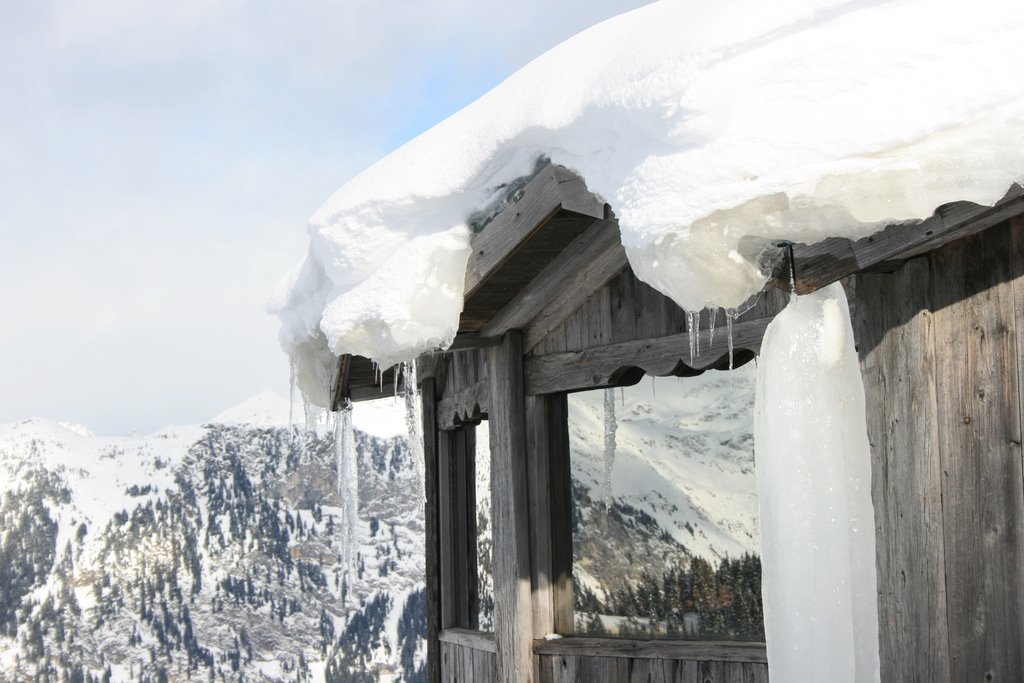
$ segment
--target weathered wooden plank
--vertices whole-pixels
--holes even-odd
[[[527,397],[525,403],[528,442],[527,459],[530,514],[531,573],[533,608],[533,638],[543,638],[546,634],[571,632],[572,614],[571,493],[568,464],[567,400],[565,394]]]
[[[854,241],[834,237],[812,245],[794,244],[793,253],[797,265],[796,285],[798,293],[803,294],[813,291],[854,273],[892,261],[901,261],[936,249],[956,240],[978,233],[1024,213],[1024,197],[1019,186],[1014,185],[1003,199],[993,207],[980,206],[969,202],[956,202],[938,207],[932,217],[923,221],[892,225],[871,236]]]
[[[455,562],[455,549],[457,545],[454,496],[456,485],[454,432],[434,432],[437,434],[438,456],[439,565],[440,611],[440,627],[444,629],[459,626],[457,598],[458,589],[457,566]]]
[[[454,673],[452,669],[451,654],[450,650],[451,645],[442,641],[440,644],[440,654],[441,658],[439,667],[441,679],[444,683],[453,683],[454,677]]]
[[[475,450],[474,428],[469,425],[454,432],[456,444],[456,478],[454,494],[455,511],[454,520],[457,530],[457,541],[455,551],[455,559],[458,581],[457,589],[458,593],[457,599],[459,616],[458,625],[477,629],[478,605],[476,558]]]
[[[566,394],[546,395],[548,454],[548,468],[551,516],[550,527],[552,549],[551,562],[552,577],[551,582],[553,617],[553,632],[565,635],[574,633],[574,589],[572,573],[573,554],[572,537],[572,483],[568,423],[568,400]]]
[[[628,683],[630,674],[631,659],[599,656],[581,657],[581,679],[590,683]]]
[[[549,165],[532,178],[514,200],[477,233],[471,240],[472,249],[467,268],[465,283],[466,298],[460,321],[460,332],[480,330],[554,259],[595,222],[605,218],[607,208],[597,197],[587,191],[582,180],[560,167]]]
[[[557,683],[585,683],[581,676],[581,657],[572,655],[551,655],[550,659],[552,663],[553,680]]]
[[[441,642],[449,643],[463,647],[486,652],[495,653],[496,649],[494,635],[486,632],[457,627],[443,629],[439,634],[439,638]]]
[[[473,654],[474,662],[474,673],[475,677],[474,682],[485,683],[492,683],[495,674],[494,669],[494,663],[495,657],[493,653],[479,650],[475,650]]]
[[[541,655],[586,656],[598,654],[605,657],[628,658],[637,659],[641,658],[714,661],[721,662],[746,662],[767,663],[766,649],[763,643],[723,641],[662,641],[634,640],[622,638],[579,638],[571,637],[548,641],[534,641],[534,651]]]
[[[612,343],[631,340],[636,338],[636,318],[634,314],[635,277],[629,268],[619,272],[606,286],[609,290],[610,296],[610,307],[612,319]]]
[[[927,258],[913,259],[893,274],[862,274],[857,277],[854,324],[864,383],[872,464],[872,495],[875,510],[881,679],[888,681],[950,681],[949,669],[942,508],[942,489],[937,419],[935,336],[927,284],[931,275]]]
[[[665,297],[659,292],[646,283],[637,280],[634,289],[635,295],[634,302],[637,334],[640,338],[665,336],[665,316],[666,312]]]
[[[941,373],[938,380],[939,439],[943,476],[943,519],[951,679],[955,681],[982,680],[1015,680],[1024,669],[1024,568],[1024,495],[1020,443],[1020,418],[1017,343],[1015,338],[1012,278],[1012,243],[1007,227],[966,239],[932,254],[932,300],[934,304],[938,362]]]
[[[571,276],[557,289],[551,291],[546,305],[530,322],[524,329],[524,349],[531,352],[547,336],[583,305],[589,296],[607,283],[627,265],[625,252],[621,245],[616,242],[601,252],[591,257],[588,263],[580,269],[571,272]]]
[[[533,356],[525,361],[526,391],[531,395],[599,388],[615,385],[624,370],[631,368],[640,368],[648,374],[659,376],[676,375],[680,376],[691,375],[710,368],[724,369],[729,366],[728,341],[725,334],[716,337],[714,343],[691,361],[689,357],[689,335],[685,334],[612,344],[583,351]],[[733,328],[734,365],[739,366],[753,358],[758,351],[768,320],[762,319],[735,324]]]
[[[629,683],[675,683],[675,671],[677,663],[675,660],[653,659],[632,659]]]
[[[495,607],[494,622],[497,647],[497,672],[500,683],[532,683],[532,618],[526,459],[525,415],[522,359],[522,338],[517,331],[508,332],[501,346],[487,349],[487,361],[492,405],[489,413],[493,530],[493,572],[495,591]]]
[[[743,665],[745,678],[744,679],[745,683],[768,683],[769,679],[768,664],[763,664],[748,663]]]
[[[452,395],[446,395],[437,404],[437,420],[438,428],[442,430],[451,430],[468,423],[478,423],[482,415],[488,413],[489,401],[489,385],[486,379],[477,382]]]
[[[424,506],[425,542],[425,572],[427,607],[427,679],[429,683],[440,683],[440,650],[438,636],[441,630],[440,617],[441,612],[440,589],[441,584],[438,495],[439,491],[438,453],[434,398],[435,394],[434,379],[426,379],[421,384],[421,400],[424,456],[424,483],[427,494]]]
[[[506,330],[525,328],[536,317],[556,304],[561,296],[574,289],[574,280],[580,279],[579,274],[589,270],[611,250],[625,263],[625,254],[619,242],[618,223],[613,220],[599,220],[573,241],[557,258],[552,261],[536,276],[503,308],[481,329],[480,335],[490,338],[500,337]],[[595,278],[584,276],[584,281],[595,282]]]

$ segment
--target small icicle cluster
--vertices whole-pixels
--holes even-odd
[[[610,508],[612,504],[612,469],[616,452],[616,442],[617,422],[615,412],[615,397],[613,388],[606,388],[604,395],[604,441],[603,464],[603,491],[606,509]]]
[[[701,350],[700,337],[700,321],[701,311],[686,311],[690,363],[693,364],[696,358],[699,358]],[[729,363],[728,370],[734,369],[734,362],[733,323],[739,313],[735,308],[724,309],[726,321]],[[707,346],[709,350],[713,345],[719,307],[710,307],[709,312],[709,321]]]
[[[424,463],[424,455],[421,416],[420,398],[415,361],[401,364],[400,371],[404,378],[405,420],[410,451],[416,468],[418,489],[421,493],[423,502],[425,502]],[[396,374],[396,392],[397,390],[397,372]]]
[[[335,444],[337,492],[342,512],[342,538],[340,555],[345,574],[351,579],[356,563],[359,545],[358,530],[358,505],[359,501],[358,480],[358,460],[352,416],[352,407],[349,402],[342,410],[337,413],[335,425]]]

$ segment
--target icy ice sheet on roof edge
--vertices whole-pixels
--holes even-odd
[[[737,248],[743,236],[811,242],[830,235],[861,236],[889,221],[926,217],[940,204],[958,199],[993,204],[1024,171],[1024,3],[997,0],[975,2],[790,0],[755,5],[739,0],[714,3],[659,2],[597,25],[543,55],[476,102],[378,162],[337,191],[309,221],[310,251],[303,268],[287,282],[273,307],[282,320],[281,341],[299,364],[299,385],[315,404],[328,400],[321,378],[337,354],[348,352],[373,358],[384,368],[450,342],[457,330],[469,240],[466,218],[492,200],[502,185],[526,174],[543,155],[576,171],[615,211],[630,262],[637,275],[692,312],[709,304],[732,308],[761,287],[764,278]]]

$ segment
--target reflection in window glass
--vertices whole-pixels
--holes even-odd
[[[494,596],[493,591],[492,558],[492,525],[490,483],[490,457],[488,424],[485,419],[476,428],[475,479],[476,519],[478,629],[484,631],[493,631]]]
[[[569,396],[569,422],[573,499],[573,562],[575,625],[578,634],[644,637],[763,640],[753,440],[754,365],[750,364],[730,373],[711,371],[694,378],[645,378],[633,387],[576,393]]]

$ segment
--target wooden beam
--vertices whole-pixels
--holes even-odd
[[[488,412],[490,403],[490,383],[484,379],[451,396],[446,396],[437,403],[437,416],[438,428],[442,430],[450,430],[455,429],[465,424],[476,424]]]
[[[567,172],[565,168],[549,164],[527,183],[514,203],[505,208],[472,239],[473,248],[467,268],[464,290],[468,299],[485,279],[512,255],[525,240],[563,208],[570,211],[598,219],[604,218],[604,203],[587,190],[581,179]]]
[[[501,309],[481,331],[481,335],[487,337],[499,336],[509,329],[523,329],[535,318],[544,314],[535,331],[528,334],[525,344],[528,350],[537,343],[530,337],[542,337],[579,306],[589,293],[602,286],[627,265],[625,252],[619,240],[619,230],[616,220],[598,220],[574,241],[536,276],[505,306]]]
[[[706,344],[706,331],[698,331],[703,347],[695,358],[689,359],[689,332],[659,338],[625,342],[590,348],[583,351],[532,356],[524,361],[526,394],[534,395],[585,390],[614,386],[626,380],[627,384],[638,381],[642,373],[658,376],[688,376],[698,374],[707,369],[727,369],[729,365],[728,337],[721,330],[715,336],[709,348]],[[739,367],[759,354],[761,341],[770,320],[763,318],[733,324],[733,367]],[[626,374],[635,370],[635,376],[630,382]]]
[[[492,653],[496,653],[497,649],[495,642],[494,634],[461,628],[451,628],[445,630],[440,633],[439,637],[442,642],[450,643],[458,646]]]
[[[453,510],[456,546],[454,550],[454,559],[457,581],[455,600],[457,605],[457,627],[477,628],[476,516],[475,491],[475,445],[474,430],[472,426],[467,426],[450,433],[454,437],[456,457],[454,471]]]
[[[526,462],[526,438],[521,335],[514,331],[507,333],[502,346],[487,349],[487,365],[492,405],[488,414],[490,434],[493,530],[493,572],[495,599],[494,625],[497,648],[497,682],[502,683],[533,683],[532,649],[531,580],[529,549],[529,510]]]
[[[671,659],[705,661],[767,663],[766,646],[762,643],[723,641],[649,641],[618,638],[588,638],[565,638],[550,640],[536,640],[533,645],[534,652],[541,655],[584,656],[596,656],[638,659]]]
[[[436,412],[434,401],[434,379],[426,379],[421,383],[422,409],[422,423],[424,447],[424,480],[426,499],[424,508],[425,518],[425,572],[427,607],[427,683],[440,683],[440,650],[438,637],[441,630],[440,575],[440,553],[438,500],[439,486],[437,432],[434,416]]]
[[[438,451],[438,506],[439,548],[440,627],[444,629],[461,626],[458,602],[459,582],[456,558],[458,543],[455,499],[457,486],[456,469],[456,438],[454,432],[443,432],[437,431]]]
[[[573,599],[571,578],[572,568],[571,492],[569,469],[567,398],[565,394],[529,396],[525,400],[528,437],[527,461],[530,508],[530,539],[533,612],[533,638],[541,638],[553,633],[571,633]]]
[[[892,225],[870,236],[857,240],[830,238],[814,244],[793,244],[793,256],[796,263],[796,290],[799,295],[809,293],[856,272],[872,269],[893,270],[899,263],[994,226],[1011,218],[1024,214],[1024,190],[1015,183],[1002,200],[990,207],[967,202],[956,202],[940,206],[931,217],[923,221],[908,222]]]

